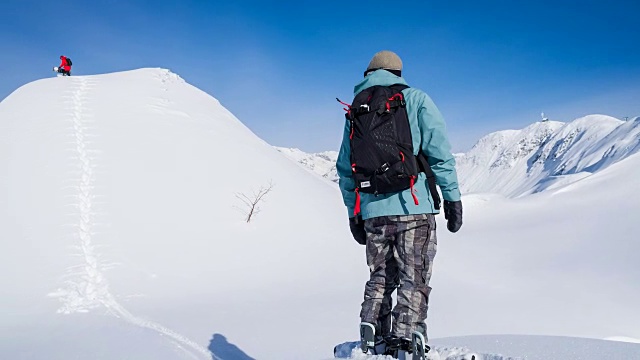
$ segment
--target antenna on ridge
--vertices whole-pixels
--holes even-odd
[[[545,114],[543,111],[541,114],[542,122],[546,122],[549,121],[549,118],[545,116]]]

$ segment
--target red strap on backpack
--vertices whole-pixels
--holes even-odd
[[[410,179],[410,188],[411,194],[413,198],[414,202],[416,206],[420,204],[419,203],[416,195],[415,194],[414,186],[416,177],[415,176],[411,176]],[[405,157],[403,153],[401,152],[400,151],[401,161],[404,162],[405,162]]]
[[[359,188],[356,188],[355,191],[356,197],[354,211],[354,216],[356,216],[360,213],[361,209],[360,204],[361,202],[360,197]]]
[[[404,98],[403,97],[402,93],[397,93],[388,99],[388,100],[386,104],[386,108],[387,112],[389,112],[391,108],[391,106],[389,102],[397,100],[401,102],[402,103]]]
[[[411,176],[410,181],[410,188],[411,194],[413,198],[414,202],[416,206],[419,205],[418,199],[416,195],[415,194],[414,187],[414,183],[416,178],[415,176]]]

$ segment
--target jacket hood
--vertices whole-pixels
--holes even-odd
[[[408,85],[405,80],[401,77],[397,76],[386,70],[381,69],[373,72],[369,74],[359,83],[354,87],[354,96],[363,90],[376,85],[387,86],[398,84]]]

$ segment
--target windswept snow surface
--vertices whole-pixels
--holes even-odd
[[[463,347],[473,348],[482,354],[480,360],[516,359],[537,360],[564,360],[568,359],[585,360],[601,360],[605,359],[618,360],[635,360],[640,359],[640,344],[622,343],[622,344],[603,340],[554,336],[492,335],[471,336],[434,339],[434,344],[440,348]]]
[[[47,79],[25,85],[0,103],[0,308],[0,354],[6,359],[218,359],[232,347],[219,348],[220,334],[251,357],[262,359],[322,359],[330,357],[334,345],[357,337],[359,306],[368,272],[362,248],[351,239],[338,187],[306,171],[252,133],[214,99],[165,69],[143,69],[106,75]],[[615,337],[640,338],[639,252],[640,156],[630,147],[614,148],[616,162],[598,164],[599,171],[579,181],[516,199],[494,194],[476,194],[464,196],[465,224],[458,234],[449,234],[439,215],[439,252],[434,266],[429,322],[431,338],[475,334],[542,334],[601,338]],[[273,185],[250,224],[245,222],[240,194],[250,195],[269,184]],[[582,150],[562,157],[567,169],[586,169],[602,160],[596,155],[585,164]],[[637,128],[630,121],[628,131],[615,131],[613,120],[602,126],[623,140]],[[549,160],[562,146],[549,143]],[[549,124],[555,134],[566,126]],[[471,351],[491,352],[460,343]]]
[[[522,130],[510,130],[495,132],[484,137],[468,152],[457,156],[457,166],[463,193],[498,193],[510,197],[515,197],[563,186],[581,179],[629,156],[640,151],[640,121],[637,117],[627,122],[603,115],[591,115],[566,123],[552,121],[535,123]]]

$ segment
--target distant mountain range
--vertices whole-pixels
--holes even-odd
[[[559,187],[576,181],[598,171],[635,153],[640,150],[640,116],[624,121],[605,115],[589,115],[567,123],[553,121],[537,122],[521,130],[507,130],[495,132],[484,136],[468,152],[455,154],[462,193],[496,193],[511,197],[516,197]],[[306,168],[332,181],[337,182],[335,163],[338,153],[334,151],[308,154],[300,150],[279,147],[278,150]]]
[[[516,197],[562,186],[590,175],[639,151],[640,147],[640,117],[625,122],[609,116],[601,115],[589,115],[567,123],[551,121],[535,123],[521,130],[509,130],[492,133],[480,139],[470,151],[456,155],[462,193],[498,193],[510,197]]]
[[[336,163],[338,155],[338,151],[328,151],[316,153],[307,153],[295,148],[276,147],[276,149],[289,158],[298,163],[308,170],[321,176],[331,181],[336,182],[338,181],[338,177],[336,167]]]

